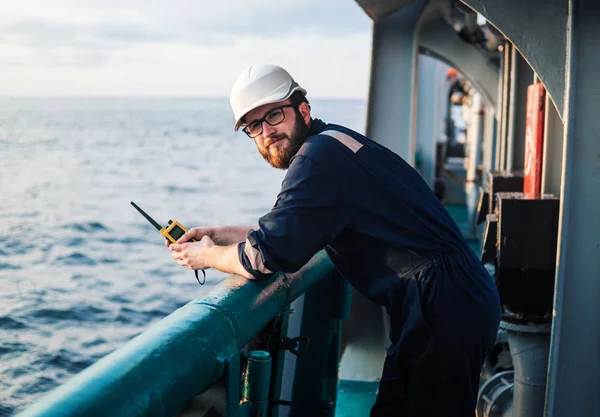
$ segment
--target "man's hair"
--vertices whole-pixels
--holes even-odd
[[[297,106],[303,102],[307,103],[307,104],[310,110],[311,108],[310,103],[306,97],[303,93],[299,91],[296,91],[290,96],[291,102],[293,105]]]

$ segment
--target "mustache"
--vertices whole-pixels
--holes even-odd
[[[267,148],[273,143],[279,140],[286,138],[288,138],[288,135],[286,134],[280,134],[280,135],[269,137],[267,141],[266,140],[264,146]]]

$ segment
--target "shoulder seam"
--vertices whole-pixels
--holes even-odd
[[[322,132],[321,131],[321,135],[329,136],[335,139],[354,153],[357,153],[364,145],[358,140],[347,133],[333,129],[329,129]]]

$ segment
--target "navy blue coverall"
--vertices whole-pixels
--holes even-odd
[[[468,246],[451,217],[418,173],[400,157],[386,148],[347,128],[313,119],[307,139],[292,159],[273,209],[259,220],[259,229],[249,231],[246,241],[238,245],[239,258],[245,269],[258,279],[266,278],[276,271],[295,272],[320,250],[325,249],[338,270],[359,292],[379,305],[385,306],[389,314],[391,345],[385,362],[377,398],[370,416],[451,417],[473,417],[480,373],[486,355],[496,338],[500,317],[500,302],[496,288],[486,270]]]

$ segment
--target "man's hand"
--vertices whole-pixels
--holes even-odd
[[[182,243],[189,242],[192,240],[201,241],[206,236],[216,244],[221,246],[225,246],[245,241],[248,231],[253,228],[249,226],[208,226],[206,227],[196,227],[191,229],[178,239],[176,243]],[[167,240],[164,245],[170,248],[171,243]]]
[[[252,275],[244,269],[238,258],[237,243],[226,246],[219,246],[215,244],[208,235],[204,235],[199,242],[192,242],[171,244],[169,247],[172,252],[172,258],[177,261],[182,266],[195,270],[210,268],[214,268],[222,272],[236,274],[243,276],[250,279],[255,279]]]
[[[204,236],[209,237],[212,241],[212,236],[214,235],[215,227],[196,227],[189,230],[177,240],[177,243],[184,243],[189,242],[193,240],[197,241],[201,241]],[[172,243],[170,241],[166,240],[165,245],[168,249]]]
[[[205,269],[210,267],[208,256],[209,251],[215,246],[215,244],[208,235],[204,234],[198,242],[193,242],[172,244],[168,247],[172,250],[172,258],[178,261],[179,265],[188,267],[189,269],[196,270]],[[191,238],[184,240],[187,234],[193,231],[202,228],[196,228],[191,230],[179,239],[178,242],[182,240],[185,242]]]

